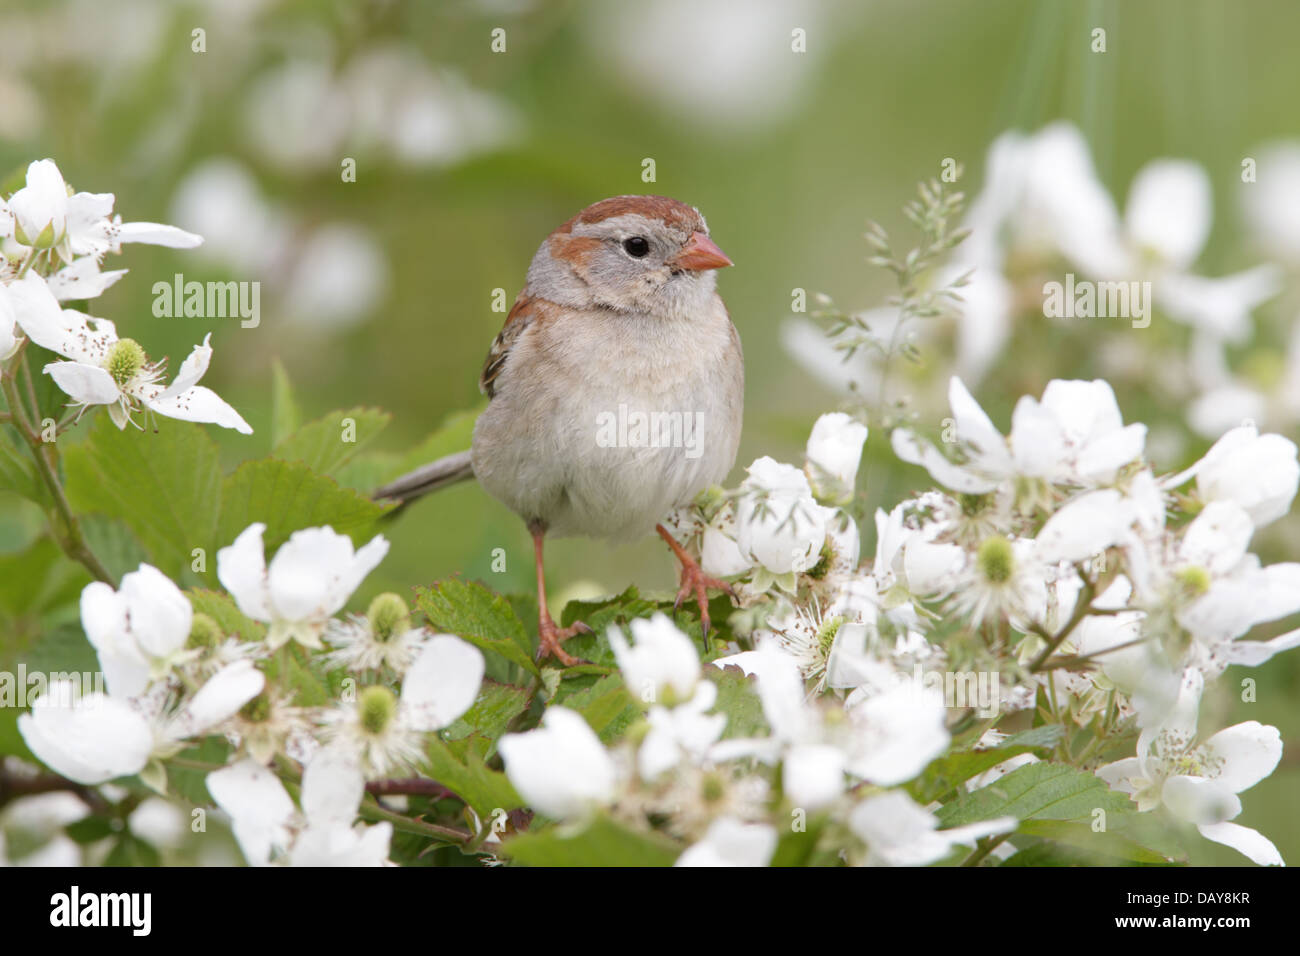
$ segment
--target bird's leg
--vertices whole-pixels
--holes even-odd
[[[567,628],[559,628],[548,611],[543,562],[543,540],[545,532],[545,526],[539,522],[530,522],[529,529],[533,537],[536,569],[539,616],[538,632],[539,636],[538,661],[543,660],[548,655],[553,655],[565,666],[572,666],[581,662],[564,651],[561,645],[563,641],[579,633],[591,633],[591,629],[585,624],[578,622]]]
[[[668,545],[681,564],[680,587],[675,600],[675,607],[679,606],[686,597],[694,595],[701,615],[702,631],[706,644],[710,627],[710,618],[706,590],[710,588],[721,590],[733,598],[736,594],[729,583],[705,574],[698,562],[688,553],[681,546],[672,535],[662,524],[658,524],[655,529]]]

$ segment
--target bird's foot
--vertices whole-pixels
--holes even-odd
[[[584,662],[563,651],[562,642],[578,634],[592,633],[591,627],[579,621],[566,628],[559,627],[547,612],[539,617],[539,643],[537,661],[542,661],[549,655],[556,657],[564,667],[570,667]]]
[[[694,596],[701,616],[702,634],[706,647],[711,623],[708,605],[707,589],[720,590],[732,598],[736,597],[733,587],[727,582],[706,574],[696,560],[684,553],[678,554],[681,565],[680,587],[676,597],[674,607],[678,608],[687,597]]]

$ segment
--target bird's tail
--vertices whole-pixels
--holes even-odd
[[[402,476],[372,492],[372,498],[393,500],[406,503],[429,493],[474,477],[470,451],[466,450],[436,460]]]

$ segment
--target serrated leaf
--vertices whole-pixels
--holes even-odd
[[[187,591],[194,612],[206,614],[214,620],[227,638],[236,636],[245,641],[251,642],[263,640],[266,630],[265,625],[249,618],[242,613],[233,599],[227,593],[198,588]]]
[[[480,752],[471,746],[461,746],[459,754],[445,741],[433,735],[428,741],[426,752],[428,759],[426,770],[431,777],[452,791],[474,810],[482,820],[491,819],[497,809],[509,810],[521,807],[522,801],[504,773],[487,768]],[[483,738],[476,738],[485,751],[490,742]]]
[[[66,451],[67,496],[76,511],[94,512],[121,519],[133,531],[152,558],[151,563],[175,580],[188,573],[193,548],[211,549],[222,495],[216,445],[200,425],[159,420],[156,431],[118,430],[106,415],[98,417],[86,441]]]
[[[967,781],[1013,757],[1036,750],[1052,748],[1058,743],[1064,732],[1060,725],[1044,725],[1008,737],[995,747],[951,753],[934,760],[908,788],[914,798],[924,804],[939,799],[954,791]]]
[[[636,586],[631,586],[623,592],[608,598],[569,601],[564,607],[561,616],[562,626],[570,626],[579,620],[591,628],[592,634],[579,634],[565,642],[565,648],[570,654],[599,666],[611,668],[617,664],[606,636],[609,626],[625,627],[631,619],[649,617],[661,608],[657,603],[642,597]]]
[[[624,685],[620,675],[612,674],[597,678],[587,686],[580,686],[580,681],[592,680],[588,677],[563,683],[553,702],[580,713],[604,743],[608,743],[624,732],[641,714],[641,710]]]
[[[416,605],[435,629],[456,635],[486,651],[492,652],[522,667],[534,675],[541,676],[533,658],[533,647],[524,626],[506,600],[479,583],[453,578],[439,582],[427,588],[417,588]]]
[[[340,486],[331,478],[313,473],[305,464],[274,459],[261,459],[244,463],[224,480],[221,491],[222,507],[217,539],[222,548],[231,543],[250,524],[260,521],[267,525],[264,540],[268,556],[296,530],[327,525],[341,533],[350,535],[359,544],[363,543],[377,521],[389,508]]]
[[[737,668],[719,669],[710,665],[705,670],[706,676],[718,686],[718,696],[712,712],[726,714],[728,719],[721,738],[726,739],[761,737],[770,735],[770,728],[763,714],[761,700],[758,695],[754,683]]]
[[[637,831],[603,816],[598,816],[579,832],[574,833],[568,827],[556,827],[521,834],[503,842],[503,852],[516,861],[531,866],[564,867],[670,867],[681,852],[681,847],[662,834]]]
[[[288,461],[301,461],[317,474],[330,475],[378,436],[391,420],[391,415],[378,409],[358,407],[332,412],[301,427],[274,448],[273,457]]]
[[[490,757],[494,751],[496,742],[514,719],[531,705],[531,699],[524,689],[516,686],[485,680],[474,704],[453,724],[444,730],[443,735],[446,740],[458,740],[477,733],[493,742],[486,756]]]
[[[1104,809],[1108,815],[1131,812],[1131,803],[1124,794],[1113,792],[1094,774],[1057,764],[1038,762],[1018,768],[995,782],[968,794],[962,794],[935,812],[943,827],[947,828],[1007,815],[1023,821],[1033,819],[1074,820],[1090,818],[1095,809]]]

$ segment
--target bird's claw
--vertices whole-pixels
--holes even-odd
[[[576,622],[568,627],[562,629],[547,615],[539,619],[539,646],[536,660],[540,662],[549,655],[557,658],[563,666],[569,667],[586,662],[565,652],[562,647],[562,642],[578,634],[592,634],[592,629],[583,622]]]

